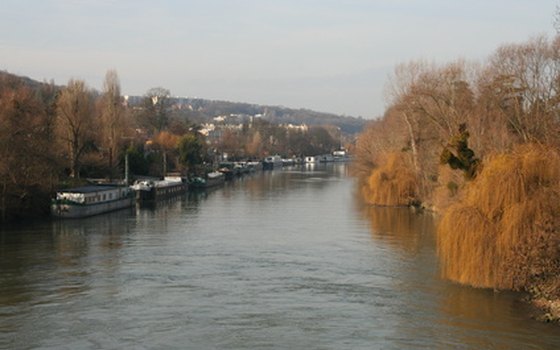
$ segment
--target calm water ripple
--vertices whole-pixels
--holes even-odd
[[[556,349],[560,347],[560,332],[557,326],[538,323],[529,317],[530,311],[514,293],[497,293],[454,285],[439,278],[435,249],[433,220],[431,216],[411,213],[408,209],[361,208],[353,198],[354,185],[343,164],[313,169],[295,169],[257,174],[208,193],[193,194],[146,209],[134,209],[81,220],[38,223],[3,230],[0,237],[0,349],[429,349]]]

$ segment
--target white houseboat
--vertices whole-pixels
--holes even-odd
[[[275,169],[282,168],[283,164],[282,159],[279,155],[273,155],[275,156],[270,156],[266,157],[263,161],[263,170],[271,170]]]
[[[320,159],[320,156],[306,156],[304,159],[304,163],[319,163]]]
[[[351,159],[346,150],[342,149],[340,149],[333,152],[333,158],[334,162],[347,162],[351,160]]]
[[[134,201],[133,190],[127,186],[99,185],[85,186],[57,191],[55,200],[54,198],[51,205],[51,212],[53,216],[61,218],[80,218],[99,214],[133,206]]]

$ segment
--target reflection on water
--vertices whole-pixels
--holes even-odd
[[[431,215],[424,213],[417,213],[412,209],[405,207],[397,208],[370,206],[364,206],[362,209],[364,213],[364,217],[370,222],[371,228],[371,233],[374,239],[385,241],[407,251],[412,253],[417,252],[420,248],[433,242],[434,223],[434,219]]]
[[[560,343],[557,328],[531,320],[518,295],[462,287],[440,279],[435,252],[433,217],[405,209],[362,207],[356,204],[353,194],[353,182],[343,164],[258,173],[210,191],[193,193],[146,208],[136,208],[82,220],[52,221],[2,229],[0,238],[0,349],[110,349],[133,348],[258,349],[275,348],[343,349],[464,348],[468,349],[557,348]]]
[[[435,228],[435,218],[431,213],[420,212],[407,208],[393,208],[358,205],[364,217],[369,222],[373,241],[389,247],[398,254],[398,267],[402,280],[395,279],[395,289],[403,293],[399,296],[403,302],[396,338],[401,346],[415,348],[418,344],[431,348],[435,346],[441,348],[506,349],[516,348],[527,349],[544,349],[555,348],[560,342],[557,326],[539,323],[530,319],[531,308],[522,301],[523,294],[510,292],[499,292],[462,286],[440,279],[437,263],[434,232]]]

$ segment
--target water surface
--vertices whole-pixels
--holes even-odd
[[[0,235],[0,348],[7,349],[445,349],[560,349],[560,332],[557,326],[539,323],[530,318],[531,311],[520,299],[519,295],[466,288],[441,280],[438,275],[433,218],[429,215],[413,213],[407,209],[363,208],[353,199],[354,184],[343,164],[314,168],[295,168],[257,174],[208,193],[190,194],[152,208],[135,209],[79,220],[43,222],[4,229]]]

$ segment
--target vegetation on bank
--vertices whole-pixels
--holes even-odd
[[[554,283],[556,291],[560,293],[560,192],[560,155],[558,150],[534,144],[519,145],[511,152],[495,155],[488,158],[479,178],[466,186],[464,197],[451,206],[444,214],[438,229],[438,246],[444,275],[453,280],[479,287],[520,290],[545,281]]]
[[[298,127],[276,124],[270,121],[274,119],[285,121],[307,116],[305,120],[316,121],[324,114],[301,110],[297,111],[281,108],[171,97],[169,91],[163,88],[151,88],[140,98],[126,98],[122,96],[118,74],[111,70],[106,73],[102,91],[94,91],[82,80],[71,79],[66,86],[58,86],[51,82],[42,83],[0,71],[0,222],[32,216],[41,216],[49,214],[49,204],[56,188],[85,184],[85,178],[105,179],[111,181],[124,178],[126,157],[131,175],[161,176],[169,172],[179,172],[184,175],[201,173],[222,157],[232,160],[241,159],[261,159],[270,154],[280,154],[287,157],[328,153],[338,148],[349,137],[341,128],[357,128],[363,120],[326,115],[325,124],[331,120],[339,125],[314,125]],[[231,122],[215,122],[213,134],[204,129],[214,117],[235,119]],[[242,114],[245,108],[263,114],[256,116]]]
[[[541,305],[557,305],[551,301],[560,300],[560,142],[560,126],[560,35],[550,40],[544,37],[534,38],[524,43],[501,46],[484,64],[471,64],[461,61],[440,65],[414,61],[397,67],[388,87],[391,103],[383,117],[370,123],[357,141],[355,170],[365,202],[379,205],[418,205],[433,210],[442,216],[436,233],[442,274],[453,281],[477,287],[527,291],[545,300]]]

